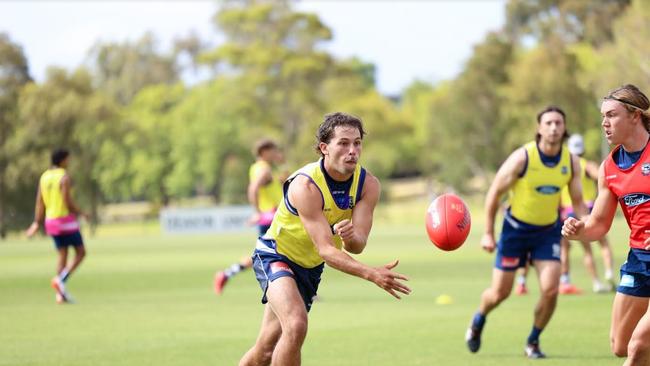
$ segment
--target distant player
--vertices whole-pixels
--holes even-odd
[[[51,156],[52,166],[42,174],[39,182],[36,200],[34,221],[28,229],[26,233],[29,238],[38,231],[40,222],[44,221],[45,230],[47,234],[52,236],[58,254],[57,269],[57,275],[52,278],[51,283],[56,292],[56,299],[57,303],[71,302],[71,296],[66,292],[65,284],[72,274],[78,267],[86,255],[86,251],[80,231],[77,219],[82,213],[72,198],[71,190],[72,182],[66,170],[69,164],[70,156],[68,150],[60,149],[53,152]],[[68,247],[73,247],[75,251],[75,256],[71,264],[67,267]]]
[[[605,235],[610,228],[619,203],[630,229],[629,243],[630,247],[626,262],[620,267],[621,278],[613,304],[610,336],[612,351],[619,357],[628,356],[624,366],[650,365],[650,161],[650,149],[648,145],[650,138],[650,101],[636,86],[628,84],[612,91],[605,97],[601,105],[602,125],[607,140],[610,145],[617,145],[601,165],[598,176],[598,194],[591,214],[581,220],[570,218],[566,219],[561,233],[570,240],[593,241]]]
[[[572,199],[578,213],[587,213],[582,198],[579,174],[574,174],[579,168],[577,159],[573,159],[563,144],[566,135],[565,114],[559,107],[550,106],[540,112],[537,117],[538,126],[536,140],[528,143],[513,152],[499,169],[486,197],[485,205],[486,217],[486,231],[481,241],[482,247],[489,252],[497,251],[491,286],[483,292],[478,310],[472,320],[466,335],[466,342],[471,352],[477,352],[481,344],[481,336],[488,314],[510,295],[517,270],[530,260],[536,269],[540,283],[540,299],[535,309],[533,326],[526,342],[525,353],[528,358],[544,358],[544,354],[540,349],[539,337],[554,312],[557,300],[560,272],[560,234],[559,209],[561,189],[568,184]],[[505,214],[501,236],[497,248],[494,237],[494,223],[500,197],[510,190],[511,194],[509,201],[511,205]]]
[[[301,348],[306,336],[308,320],[307,314],[317,291],[324,265],[372,282],[395,297],[400,298],[399,294],[408,294],[411,290],[399,280],[406,280],[405,276],[391,271],[399,261],[375,268],[359,263],[344,251],[357,254],[364,250],[371,229],[374,209],[379,199],[380,187],[379,180],[359,165],[363,137],[365,133],[360,119],[344,113],[333,113],[326,116],[317,133],[317,150],[322,158],[293,173],[284,184],[284,199],[278,210],[268,231],[259,238],[253,255],[255,273],[262,289],[262,303],[266,304],[260,332],[255,344],[242,358],[239,365],[272,365],[292,366],[301,364]]]
[[[281,161],[282,157],[280,150],[274,141],[267,139],[263,139],[258,142],[254,149],[256,160],[251,166],[249,170],[249,182],[247,193],[249,202],[256,211],[250,221],[258,226],[259,235],[263,235],[270,226],[272,220],[278,205],[282,199],[282,187],[280,178],[274,175],[273,167]],[[221,294],[226,284],[230,278],[242,271],[252,267],[252,260],[250,256],[245,256],[237,263],[232,264],[229,268],[219,272],[215,275],[214,287],[216,294]]]
[[[598,174],[598,164],[582,157],[585,151],[583,137],[578,134],[572,134],[568,141],[568,147],[570,152],[575,155],[579,156],[580,169],[580,173],[583,191],[583,198],[590,211],[593,207],[594,201],[597,195],[596,183]],[[600,293],[608,292],[612,291],[614,282],[613,275],[613,266],[612,251],[606,236],[604,236],[598,240],[601,249],[601,253],[605,270],[605,281],[604,283],[599,280],[596,267],[594,261],[590,242],[581,242],[584,252],[584,264],[592,280],[592,286],[593,292]],[[560,280],[560,286],[559,290],[561,294],[578,294],[582,291],[570,282],[570,242],[564,237],[561,242],[562,250],[562,274]],[[561,203],[561,213],[562,221],[569,217],[574,217],[570,196],[567,188],[562,190]]]

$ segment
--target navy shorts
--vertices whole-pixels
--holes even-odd
[[[646,298],[650,297],[650,251],[638,249],[630,249],[626,262],[622,265],[620,270],[621,278],[617,291],[627,295]]]
[[[83,246],[83,240],[81,235],[79,231],[67,234],[53,235],[52,237],[54,241],[56,249],[60,249],[62,248],[71,246],[76,247]]]
[[[504,219],[503,226],[497,248],[497,253],[495,263],[495,267],[504,271],[515,271],[517,268],[525,266],[527,260],[549,260],[560,261],[560,251],[561,225],[559,221],[552,225],[544,226],[531,225],[520,221],[516,219],[507,213]]]
[[[271,225],[270,224],[268,225],[258,225],[259,236],[262,236],[267,232]]]
[[[324,266],[324,263],[312,268],[305,268],[295,263],[283,255],[277,253],[274,240],[264,239],[260,237],[257,242],[255,250],[252,257],[255,274],[258,281],[263,292],[262,299],[263,304],[268,303],[266,293],[271,282],[282,277],[290,277],[294,279],[304,303],[307,311],[309,311],[317,292]]]

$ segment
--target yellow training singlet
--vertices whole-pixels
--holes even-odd
[[[589,178],[586,173],[586,159],[580,158],[579,162],[580,166],[581,181],[583,198],[584,202],[594,202],[596,198],[597,194],[596,183],[593,179]],[[561,207],[572,207],[572,201],[569,192],[568,185],[563,188],[561,198]]]
[[[41,194],[46,210],[45,215],[46,219],[53,219],[68,216],[69,212],[67,205],[66,205],[63,197],[63,193],[61,189],[61,181],[66,173],[65,169],[61,168],[47,169],[42,175],[39,182]]]
[[[259,188],[258,195],[258,204],[261,212],[266,212],[274,210],[278,206],[282,199],[282,187],[280,182],[274,175],[272,180],[267,184]],[[269,163],[263,160],[260,160],[251,165],[249,172],[249,179],[252,183],[265,169],[272,169]]]
[[[306,231],[295,209],[291,207],[286,194],[289,183],[298,175],[308,176],[319,189],[323,198],[323,212],[330,227],[344,219],[351,219],[353,207],[360,198],[366,170],[357,165],[348,194],[349,198],[345,208],[338,207],[328,187],[321,163],[323,159],[307,165],[292,174],[284,184],[285,196],[284,203],[279,206],[271,226],[263,238],[275,240],[277,252],[287,257],[292,261],[305,268],[312,268],[320,265],[323,261],[309,235]],[[334,235],[333,240],[337,249],[341,249],[342,245],[341,237]]]
[[[541,159],[536,141],[532,141],[524,145],[527,155],[527,166],[523,176],[519,178],[511,190],[511,215],[521,221],[531,225],[544,226],[554,224],[558,218],[558,212],[560,201],[560,194],[563,187],[567,185],[571,178],[571,161],[570,154],[565,145],[561,150],[560,162],[552,167],[545,166]]]

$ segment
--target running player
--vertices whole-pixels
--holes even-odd
[[[613,304],[610,336],[612,351],[619,357],[627,357],[624,366],[643,365],[650,365],[650,312],[649,308],[650,296],[650,149],[648,145],[650,138],[650,101],[636,86],[628,84],[611,91],[604,99],[601,105],[602,125],[608,143],[616,146],[601,165],[598,176],[598,194],[591,215],[581,220],[569,217],[564,223],[562,234],[570,240],[592,241],[601,237],[609,231],[619,203],[630,229],[629,245],[630,249],[626,262],[620,267],[621,278]]]
[[[565,114],[559,107],[549,106],[537,115],[538,126],[536,140],[528,143],[513,152],[499,169],[486,197],[486,231],[481,241],[482,246],[487,252],[497,251],[491,286],[483,292],[478,310],[472,320],[466,335],[466,341],[470,352],[477,352],[481,344],[481,335],[488,314],[510,295],[517,270],[530,260],[536,269],[540,283],[540,298],[535,309],[533,326],[526,343],[525,353],[528,358],[541,358],[546,357],[539,347],[539,336],[549,321],[556,307],[560,273],[560,235],[559,208],[561,188],[568,184],[576,212],[587,213],[582,198],[579,175],[572,172],[578,172],[578,163],[562,145],[566,135]],[[501,237],[497,248],[494,237],[494,223],[500,197],[510,189],[511,193],[509,201],[511,205],[505,213]]]
[[[251,166],[249,170],[249,182],[247,193],[249,202],[256,211],[250,221],[257,225],[260,236],[264,234],[270,226],[272,220],[278,205],[282,199],[282,190],[281,181],[273,172],[274,165],[280,162],[282,158],[281,152],[275,142],[269,139],[264,139],[256,143],[254,150],[256,161]],[[233,264],[225,270],[216,273],[214,281],[214,288],[217,295],[221,294],[225,286],[229,279],[242,271],[252,267],[252,260],[250,256],[245,256],[238,262]]]
[[[71,296],[66,292],[65,284],[72,274],[78,267],[87,254],[79,228],[77,217],[83,214],[74,201],[71,192],[71,180],[66,170],[69,164],[70,154],[66,149],[57,149],[51,155],[52,166],[41,175],[37,192],[35,210],[35,218],[26,233],[29,238],[38,231],[40,223],[44,220],[45,232],[53,238],[58,255],[56,275],[52,278],[51,283],[56,292],[56,299],[57,303],[71,302]],[[73,247],[75,251],[75,256],[71,264],[67,265],[68,247]]]
[[[255,273],[262,289],[262,303],[266,304],[261,327],[256,343],[242,358],[239,365],[275,365],[292,366],[301,364],[301,348],[307,333],[308,314],[317,291],[324,265],[370,281],[397,298],[402,294],[408,294],[411,290],[400,280],[406,280],[406,276],[390,271],[397,265],[398,261],[376,268],[370,267],[355,260],[344,251],[357,254],[364,250],[371,229],[374,209],[381,193],[379,180],[359,165],[364,130],[360,119],[344,113],[333,113],[326,116],[317,133],[317,150],[322,157],[318,161],[307,165],[291,175],[284,184],[284,199],[278,210],[268,231],[258,239],[253,256]]]

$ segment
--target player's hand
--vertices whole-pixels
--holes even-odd
[[[496,246],[495,240],[494,239],[494,235],[489,233],[485,233],[482,238],[480,243],[482,248],[489,253],[493,252]]]
[[[354,226],[351,220],[347,219],[344,219],[333,226],[334,233],[340,236],[343,242],[349,242],[353,241],[354,237]]]
[[[404,275],[391,271],[394,268],[398,265],[399,261],[395,259],[395,261],[384,266],[375,268],[375,271],[371,279],[375,284],[386,291],[397,299],[401,299],[399,293],[407,295],[411,293],[411,289],[399,280],[408,281],[408,278]]]
[[[647,250],[650,250],[650,235],[649,235],[644,242],[645,248],[643,249]],[[645,230],[646,235],[647,234],[650,234],[650,230]]]
[[[38,232],[39,226],[38,222],[34,221],[26,231],[25,233],[28,238],[30,238]]]
[[[247,223],[250,227],[251,226],[257,225],[260,219],[260,213],[256,212],[252,214],[247,221]]]
[[[584,222],[572,217],[570,217],[565,220],[561,231],[563,236],[570,240],[576,240],[584,228],[585,224]]]

